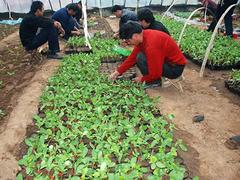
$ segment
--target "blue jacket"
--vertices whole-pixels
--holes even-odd
[[[52,19],[53,19],[61,23],[62,26],[65,31],[65,37],[69,37],[71,33],[72,30],[74,30],[74,21],[73,17],[68,14],[67,9],[68,8],[62,8],[60,9],[53,14]]]

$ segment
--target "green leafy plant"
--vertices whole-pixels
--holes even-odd
[[[240,45],[237,41],[233,41],[232,39],[222,36],[217,36],[215,41],[214,42],[214,46],[209,56],[208,63],[209,65],[220,66],[224,67],[225,66],[235,66],[239,64],[240,62]],[[184,34],[181,44],[181,48],[184,53],[190,56],[195,60],[201,63],[203,61],[208,44],[211,38],[212,33],[204,30],[200,30],[199,28],[191,26],[188,26]],[[183,27],[183,23],[182,22],[178,22],[172,19],[166,18],[165,17],[162,21],[165,26],[169,29],[172,36],[176,41],[178,40],[180,33]],[[156,16],[157,20],[158,19],[162,18],[160,16]]]

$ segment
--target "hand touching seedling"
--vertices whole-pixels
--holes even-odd
[[[118,79],[117,78],[120,74],[116,69],[109,77],[109,79],[114,81],[114,80]]]

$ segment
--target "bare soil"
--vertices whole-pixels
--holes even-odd
[[[0,24],[0,40],[4,39],[6,37],[14,32],[18,30],[19,26],[18,25],[12,26],[8,25],[4,25]]]
[[[4,118],[8,116],[12,109],[15,103],[10,99],[16,99],[17,93],[21,92],[22,88],[26,86],[28,81],[32,78],[35,72],[36,68],[42,61],[41,55],[36,56],[32,56],[25,51],[21,45],[17,33],[14,33],[12,39],[13,41],[7,45],[4,42],[4,40],[0,41],[6,46],[1,46],[2,48],[0,51],[0,79],[1,83],[0,90],[0,108],[5,115],[0,117],[0,124],[4,122]],[[0,130],[1,133],[1,127]]]
[[[200,67],[190,62],[189,62],[185,70],[184,75],[185,79],[182,83],[184,89],[184,93],[180,93],[175,87],[149,89],[146,91],[150,97],[161,97],[158,106],[163,114],[174,114],[176,119],[172,120],[176,127],[175,134],[175,138],[182,139],[188,145],[188,152],[178,152],[183,159],[191,176],[198,176],[202,179],[211,180],[215,179],[234,180],[238,180],[240,176],[240,150],[230,150],[223,144],[232,136],[240,134],[240,97],[233,94],[224,86],[224,82],[228,77],[230,71],[215,71],[207,70],[203,79],[199,77]],[[113,31],[117,32],[118,28],[118,19],[107,19]],[[198,114],[202,114],[205,116],[205,120],[200,123],[193,123],[193,117]]]

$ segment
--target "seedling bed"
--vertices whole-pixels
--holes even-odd
[[[181,140],[173,141],[173,135],[174,125],[165,120],[168,117],[162,116],[155,104],[156,100],[150,99],[145,92],[143,86],[129,81],[118,81],[114,82],[110,81],[106,75],[100,73],[100,66],[105,66],[105,71],[110,75],[109,70],[114,70],[121,62],[111,63],[101,63],[102,58],[117,55],[109,49],[115,44],[114,40],[97,38],[92,40],[93,54],[77,54],[65,57],[59,70],[56,75],[50,78],[48,85],[42,95],[40,105],[39,114],[33,118],[38,129],[37,133],[29,138],[25,141],[28,146],[28,151],[19,162],[21,166],[21,172],[18,176],[22,176],[26,179],[30,178],[43,179],[145,179],[159,179],[160,177],[176,179],[182,179],[188,176],[187,170],[177,159],[178,155],[177,151],[181,149],[186,151],[186,147],[182,144]]]
[[[207,67],[212,70],[225,70],[235,68],[240,68],[240,44],[232,39],[218,35],[215,40],[213,48],[210,53],[208,59]],[[205,30],[202,30],[196,27],[192,26],[187,26],[182,39],[180,46],[183,52],[188,55],[193,62],[200,65],[204,58],[205,53],[212,35],[212,33]],[[183,22],[178,22],[172,19],[165,17],[162,21],[171,32],[170,33],[175,40],[178,41],[180,33],[183,27]],[[161,19],[161,17],[157,15],[156,19]]]

